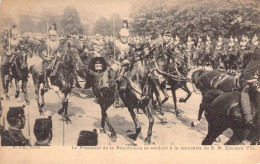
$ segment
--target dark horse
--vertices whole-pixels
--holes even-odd
[[[160,112],[163,116],[164,113],[162,108],[162,104],[167,101],[169,97],[167,93],[166,86],[166,84],[168,84],[172,93],[174,104],[174,110],[177,117],[180,113],[177,108],[177,103],[176,90],[180,88],[187,92],[187,96],[184,98],[180,98],[179,102],[186,102],[189,98],[191,96],[191,92],[189,90],[187,86],[188,78],[186,78],[190,68],[188,64],[188,57],[184,55],[184,57],[182,53],[176,53],[173,46],[172,48],[165,46],[167,47],[158,46],[162,50],[160,51],[155,53],[155,59],[154,64],[155,68],[152,74],[154,80],[152,82],[152,91],[155,93],[160,111]],[[160,90],[164,93],[165,99],[161,101],[159,90]],[[152,103],[154,107],[156,103],[156,102],[152,99]]]
[[[154,123],[154,119],[152,115],[151,111],[148,105],[149,103],[150,90],[149,81],[149,73],[148,60],[142,60],[137,61],[129,68],[131,69],[130,76],[128,79],[128,82],[126,92],[126,100],[128,100],[126,106],[134,122],[136,131],[134,134],[128,135],[129,138],[136,140],[138,136],[141,131],[141,127],[134,108],[138,109],[141,108],[148,118],[149,124],[147,136],[145,139],[145,143],[150,143],[151,139],[153,123]],[[111,132],[111,139],[117,139],[116,133],[114,129],[110,123],[107,114],[107,109],[115,102],[116,96],[116,91],[118,86],[116,82],[111,81],[109,89],[101,89],[100,86],[103,80],[102,76],[101,78],[97,79],[93,86],[96,94],[95,96],[99,99],[102,113],[101,124],[101,132],[105,132],[104,127],[106,122]],[[110,76],[114,72],[112,68],[108,68],[104,73],[104,77]],[[144,50],[145,48],[141,48],[135,51],[135,55],[139,54],[140,55],[147,55]],[[141,96],[145,96],[146,98],[141,101]]]
[[[70,122],[70,118],[69,120],[67,113],[68,105],[68,94],[71,93],[73,86],[75,83],[77,77],[76,76],[76,72],[81,73],[83,72],[83,65],[81,60],[76,50],[72,49],[67,49],[62,51],[60,62],[57,72],[57,75],[53,78],[51,79],[51,83],[59,88],[59,92],[57,93],[59,97],[62,101],[62,107],[63,108],[59,109],[58,114],[63,114],[61,113],[65,112],[65,119],[66,123]],[[36,55],[34,60],[38,61],[38,63],[34,63],[30,68],[30,72],[32,76],[34,83],[35,88],[36,98],[38,105],[38,109],[40,113],[40,115],[44,113],[43,112],[42,108],[43,108],[45,104],[44,97],[44,93],[45,93],[44,89],[40,89],[40,84],[43,84],[43,76],[41,72],[42,72],[42,61],[40,57]],[[41,90],[41,97],[42,101],[40,104],[39,97],[39,90]]]
[[[246,139],[250,139],[256,130],[245,125],[242,115],[241,110],[242,112],[241,101],[241,92],[227,92],[225,93],[219,90],[210,90],[203,95],[202,104],[201,102],[200,108],[204,108],[201,110],[205,110],[205,116],[208,122],[208,132],[206,138],[202,142],[203,145],[211,145],[219,135],[223,133],[227,129],[229,128],[233,130],[233,134],[231,138],[224,144],[229,145],[237,145]],[[252,91],[250,98],[252,102],[256,101],[256,92]],[[250,106],[254,106],[254,102],[253,104]],[[258,115],[259,118],[259,112]],[[253,144],[255,143],[250,143]]]
[[[229,92],[233,91],[240,90],[245,86],[245,81],[243,80],[241,80],[241,74],[235,75],[236,74],[227,73],[222,71],[216,70],[209,71],[202,69],[201,69],[194,71],[192,74],[192,85],[196,85],[194,86],[201,92],[202,96],[208,91],[214,89],[218,89],[224,92]],[[204,111],[203,110],[199,110],[198,119],[199,122],[201,120],[201,117]],[[192,126],[195,126],[193,125],[199,123],[196,121],[197,122],[192,122]]]
[[[18,98],[20,93],[19,82],[20,81],[22,80],[22,91],[24,94],[24,100],[25,100],[27,105],[31,104],[30,103],[28,99],[27,88],[28,75],[29,73],[27,61],[28,54],[30,53],[26,45],[26,42],[24,41],[20,41],[19,46],[19,52],[14,58],[14,59],[13,63],[5,63],[1,64],[1,76],[4,92],[7,100],[9,100],[8,89],[9,83],[12,78],[16,79],[15,80],[16,87],[16,91],[15,98]],[[9,68],[11,68],[11,75]],[[3,62],[7,62],[7,59],[6,61]]]

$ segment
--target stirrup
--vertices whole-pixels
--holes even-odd
[[[124,106],[123,102],[119,99],[115,101],[113,105],[114,105],[115,108],[123,108]]]

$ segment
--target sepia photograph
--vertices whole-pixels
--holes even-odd
[[[75,149],[100,149],[104,146],[111,146],[119,150],[138,150],[150,145],[151,150],[168,150],[172,148],[184,150],[198,150],[203,149],[202,145],[212,145],[224,150],[242,150],[246,149],[257,150],[260,140],[260,0],[74,0],[0,0],[0,40],[1,65],[0,88],[0,131],[1,147],[13,147],[28,146],[38,148],[43,147],[71,147]],[[237,145],[232,147],[226,145]]]

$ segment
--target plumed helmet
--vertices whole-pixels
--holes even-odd
[[[49,32],[49,36],[56,36],[57,34],[55,30],[50,30]]]
[[[255,41],[259,40],[257,39],[259,38],[255,35],[257,34],[255,34],[252,40]]]
[[[191,41],[191,37],[189,35],[187,39],[189,41]]]
[[[126,28],[122,28],[119,33],[120,36],[123,36],[128,37],[129,35],[129,30]]]
[[[97,146],[98,142],[98,135],[96,129],[92,130],[94,131],[82,131],[80,132],[77,144],[77,146]]]
[[[180,40],[177,34],[175,38],[177,42],[178,41]]]
[[[20,34],[19,33],[19,32],[16,28],[11,30],[11,34],[16,35]]]
[[[167,29],[164,33],[164,36],[171,36],[171,32],[168,30]]]
[[[238,38],[236,36],[234,40],[236,41],[234,42],[238,42]]]
[[[34,134],[38,142],[39,141],[43,141],[45,140],[51,135],[50,141],[52,138],[52,119],[50,115],[48,118],[40,118],[35,120],[34,129]]]
[[[231,43],[232,42],[234,41],[234,40],[232,36],[230,38]]]
[[[25,117],[24,112],[24,107],[26,106],[20,106],[16,107],[9,107],[9,110],[7,114],[7,120],[10,125],[11,126],[17,125],[16,124],[17,119],[24,117]]]

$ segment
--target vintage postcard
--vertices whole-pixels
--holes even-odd
[[[136,162],[140,160],[146,163],[169,163],[175,161],[179,163],[224,163],[228,161],[234,163],[260,163],[260,33],[260,2],[256,0],[91,0],[0,0],[0,15],[1,84],[0,123],[1,144],[0,151],[0,163],[23,162],[63,161],[69,163],[69,159],[79,163],[87,159],[96,163]]]

